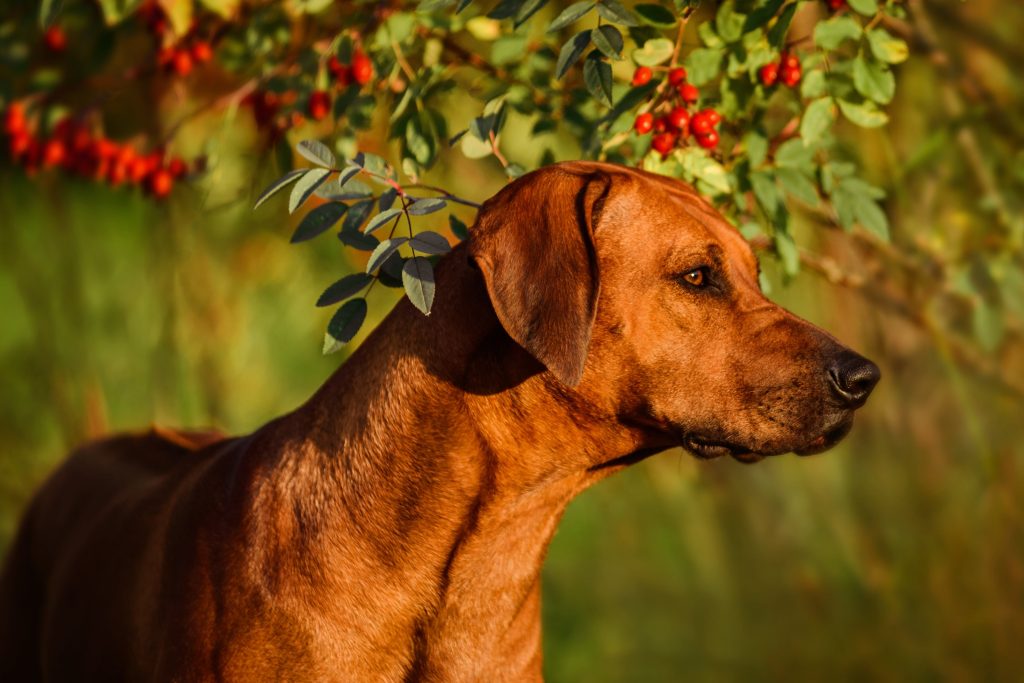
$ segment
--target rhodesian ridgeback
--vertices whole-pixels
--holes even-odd
[[[5,565],[0,588],[0,681],[524,681],[541,679],[540,572],[546,549],[567,503],[588,485],[642,458],[679,445],[701,459],[729,455],[746,463],[790,451],[807,454],[825,450],[842,438],[879,377],[878,368],[818,328],[769,302],[758,287],[758,261],[742,237],[689,187],[674,180],[613,165],[577,162],[551,166],[516,180],[483,205],[469,239],[438,263],[435,310],[427,317],[403,300],[308,403],[245,437],[164,431],[112,438],[80,448],[51,476],[31,503]]]

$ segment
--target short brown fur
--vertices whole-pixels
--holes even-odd
[[[159,430],[92,443],[75,452],[41,488],[27,511],[0,580],[0,681],[524,681],[541,679],[540,571],[546,549],[567,502],[593,482],[645,456],[681,444],[704,458],[728,453],[744,461],[793,450],[811,452],[829,447],[848,430],[853,408],[834,401],[824,367],[844,349],[828,335],[767,301],[759,291],[756,259],[742,238],[689,188],[675,181],[611,165],[571,162],[526,175],[485,203],[469,240],[438,264],[435,311],[427,318],[403,300],[306,405],[242,438]],[[715,287],[690,288],[679,275],[704,266]]]

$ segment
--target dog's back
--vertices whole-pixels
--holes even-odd
[[[145,434],[119,436],[87,444],[73,453],[48,479],[29,505],[0,575],[0,681],[41,681],[40,661],[47,661],[47,673],[57,673],[62,661],[93,664],[90,671],[77,670],[78,676],[98,680],[116,652],[132,644],[116,641],[115,634],[105,633],[96,625],[113,622],[103,618],[102,612],[132,617],[143,607],[129,600],[143,564],[156,561],[152,549],[160,547],[158,537],[167,520],[168,497],[205,459],[203,450],[222,439],[218,434],[153,430]],[[104,595],[100,602],[90,593],[96,584],[121,585],[120,595]],[[62,633],[77,633],[74,639],[63,638]]]

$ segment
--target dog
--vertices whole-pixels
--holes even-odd
[[[701,459],[728,456],[747,463],[790,451],[810,455],[840,441],[880,377],[878,368],[821,330],[765,299],[759,287],[757,258],[742,237],[690,187],[675,180],[610,164],[571,161],[521,176],[484,204],[467,240],[438,262],[434,312],[425,317],[404,299],[307,403],[245,437],[160,430],[114,437],[79,448],[44,484],[28,508],[0,578],[0,681],[525,681],[541,679],[540,573],[545,551],[568,501],[594,482],[659,451],[680,446]]]

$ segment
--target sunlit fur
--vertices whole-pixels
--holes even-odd
[[[567,502],[582,489],[624,465],[681,443],[706,456],[728,452],[743,460],[789,450],[820,451],[847,429],[851,415],[830,397],[822,363],[842,348],[826,334],[768,302],[758,289],[755,257],[736,232],[684,185],[616,166],[578,163],[550,167],[514,182],[484,206],[469,242],[442,260],[437,270],[437,299],[428,318],[403,300],[306,405],[242,438],[159,430],[83,446],[46,482],[27,512],[0,581],[0,681],[527,681],[541,678],[539,574],[545,551]],[[678,275],[704,265],[717,289],[688,289]]]

